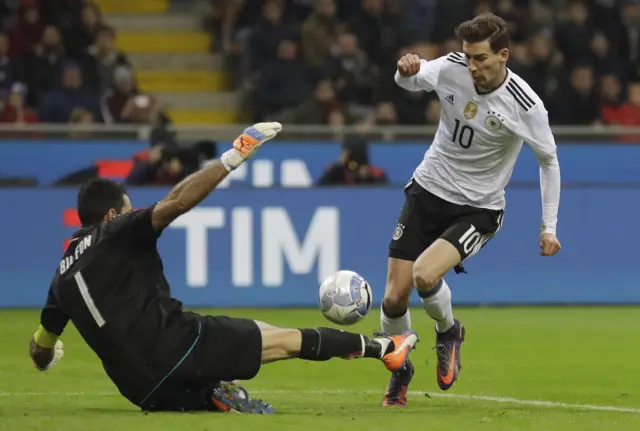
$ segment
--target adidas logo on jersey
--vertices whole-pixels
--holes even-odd
[[[453,94],[450,94],[445,97],[445,99],[452,105],[454,105],[454,98]]]

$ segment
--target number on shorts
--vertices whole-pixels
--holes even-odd
[[[100,328],[105,325],[106,322],[97,308],[91,296],[86,283],[83,276],[79,270],[74,276],[74,277],[79,289],[79,291],[88,309],[94,319],[96,323]]]
[[[470,225],[469,229],[460,237],[459,242],[462,246],[464,251],[467,255],[472,255],[478,252],[483,245],[494,235],[492,234],[487,234],[483,235],[477,231],[475,225]]]

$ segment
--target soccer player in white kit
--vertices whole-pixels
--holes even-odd
[[[399,59],[395,79],[399,86],[410,91],[436,91],[442,106],[440,122],[434,140],[404,191],[406,199],[390,242],[386,287],[381,316],[382,331],[392,335],[402,333],[412,327],[408,305],[413,286],[417,289],[426,312],[436,323],[437,383],[442,390],[448,390],[456,380],[461,367],[460,350],[465,334],[465,327],[452,315],[451,292],[443,276],[452,269],[463,273],[462,262],[479,251],[499,230],[503,221],[505,206],[505,189],[524,140],[532,147],[539,162],[542,200],[541,256],[554,256],[561,246],[555,234],[561,184],[555,141],[549,125],[547,112],[542,101],[524,80],[506,68],[510,43],[506,21],[492,14],[483,14],[456,27],[456,35],[462,43],[462,52],[454,52],[431,61],[422,60],[410,53]],[[406,405],[408,386],[415,370],[409,360],[404,368],[394,372],[383,400],[385,406]]]

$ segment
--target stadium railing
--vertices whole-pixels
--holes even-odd
[[[115,141],[148,140],[154,127],[147,125],[103,125],[33,124],[2,124],[0,128],[0,142],[17,138],[35,140],[57,139],[108,140]],[[356,126],[334,127],[326,125],[286,125],[278,140],[282,141],[290,140],[333,141],[341,141],[346,135],[355,134],[363,135],[372,140],[392,143],[399,141],[417,141],[433,138],[437,129],[435,126]],[[617,141],[622,137],[626,143],[640,143],[640,127],[596,126],[555,126],[551,128],[558,143],[580,142]],[[234,139],[245,125],[241,124],[227,125],[175,126],[168,129],[175,131],[180,141],[192,141],[206,139],[225,141]]]

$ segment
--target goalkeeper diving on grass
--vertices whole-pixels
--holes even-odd
[[[203,315],[183,310],[182,302],[172,298],[156,243],[165,227],[205,199],[227,175],[247,160],[267,141],[274,138],[283,129],[279,123],[259,123],[245,129],[221,157],[176,185],[165,198],[145,209],[133,210],[127,192],[120,184],[104,179],[93,180],[82,186],[78,193],[77,208],[82,228],[75,233],[56,270],[41,315],[40,325],[30,341],[30,353],[37,370],[48,370],[63,358],[63,345],[60,337],[69,321],[73,323],[84,340],[100,359],[106,373],[124,397],[145,411],[211,411],[253,413],[273,413],[273,407],[264,401],[251,398],[245,389],[231,381],[252,379],[264,364],[285,359],[298,358],[313,361],[324,361],[334,358],[370,358],[379,360],[392,372],[402,368],[418,339],[413,330],[391,337],[381,335],[374,338],[330,328],[287,329],[248,319]]]

